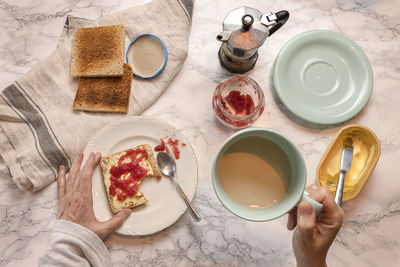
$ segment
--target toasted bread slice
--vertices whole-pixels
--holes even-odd
[[[76,77],[121,77],[123,74],[125,25],[113,25],[111,26],[105,26],[79,29],[74,33],[73,38],[71,69],[71,76]]]
[[[110,112],[127,113],[129,109],[129,104],[131,87],[132,77],[132,68],[129,64],[124,64],[124,73],[123,77],[97,78],[80,78],[76,95],[73,105],[73,110],[78,110],[98,112]]]
[[[100,164],[103,176],[104,183],[108,198],[111,210],[114,214],[118,212],[123,209],[132,208],[136,207],[145,203],[148,201],[143,194],[138,190],[141,188],[138,188],[137,193],[133,196],[126,196],[126,199],[118,200],[118,194],[123,191],[118,188],[116,190],[116,194],[114,195],[112,194],[110,189],[112,176],[110,171],[113,166],[117,166],[119,161],[122,156],[127,154],[128,151],[139,151],[144,149],[147,153],[147,157],[143,158],[139,163],[139,165],[147,170],[147,172],[143,178],[150,177],[156,177],[160,178],[161,174],[160,170],[156,162],[151,146],[147,144],[143,144],[130,149],[126,150],[112,154],[101,157]],[[125,173],[121,175],[121,180],[129,179],[129,173]],[[122,163],[130,162],[131,159],[124,159]],[[137,157],[143,156],[140,152]],[[141,180],[138,181],[138,186],[140,186]]]

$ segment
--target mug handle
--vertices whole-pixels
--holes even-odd
[[[304,201],[308,202],[313,206],[316,216],[318,216],[322,210],[323,206],[323,204],[316,201],[310,197],[309,198],[309,193],[306,191],[304,191],[302,196],[300,200],[297,205],[301,202]]]

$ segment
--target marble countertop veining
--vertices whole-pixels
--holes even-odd
[[[236,217],[223,208],[214,194],[210,177],[211,161],[219,146],[233,131],[222,128],[216,123],[211,107],[211,95],[217,84],[230,74],[220,67],[217,56],[220,43],[214,39],[222,27],[222,22],[228,11],[242,5],[254,7],[265,13],[285,9],[290,12],[290,19],[282,29],[269,38],[259,51],[259,59],[254,70],[247,73],[260,84],[266,96],[266,110],[254,126],[272,128],[286,134],[299,148],[307,163],[308,184],[315,183],[315,170],[326,147],[338,129],[313,130],[302,127],[287,118],[274,102],[270,90],[270,73],[274,60],[280,49],[289,39],[302,32],[314,29],[326,29],[339,32],[353,39],[367,54],[374,72],[374,88],[369,102],[362,112],[349,122],[367,126],[374,131],[381,141],[382,149],[381,157],[372,176],[361,193],[353,200],[344,204],[345,219],[344,224],[329,252],[327,265],[352,267],[365,266],[400,266],[400,172],[398,168],[400,156],[400,89],[400,0],[341,0],[319,1],[315,0],[249,1],[223,1],[195,0],[188,56],[182,70],[165,92],[144,114],[170,121],[188,138],[196,153],[199,166],[199,185],[194,201],[204,219],[199,223],[194,223],[187,212],[172,226],[155,235],[141,238],[123,238],[113,235],[106,242],[115,266],[294,266],[295,262],[291,245],[291,232],[286,230],[286,216],[270,222],[249,222]],[[68,14],[94,19],[149,1],[114,0],[20,1],[0,0],[0,88],[4,88],[30,69],[33,65],[46,57],[55,49],[58,37]],[[0,174],[0,266],[34,266],[46,247],[48,234],[54,223],[57,205],[55,182],[38,193],[20,193],[9,177]]]

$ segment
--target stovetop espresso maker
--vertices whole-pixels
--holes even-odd
[[[258,9],[243,6],[229,12],[223,23],[223,31],[217,35],[217,40],[222,42],[218,55],[221,65],[229,71],[235,73],[243,73],[248,71],[254,67],[258,57],[258,48],[262,46],[267,37],[270,36],[286,23],[289,17],[289,13],[286,11],[282,11],[275,13],[270,12],[270,13],[263,15]]]

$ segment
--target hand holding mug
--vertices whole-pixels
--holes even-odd
[[[323,204],[323,208],[319,216],[318,222],[313,207],[307,202],[301,202],[298,206],[290,211],[287,227],[290,230],[296,229],[293,235],[292,243],[298,267],[308,266],[309,267],[314,267],[326,266],[326,258],[328,250],[335,238],[343,222],[343,218],[344,214],[342,209],[336,204],[330,191],[325,188],[314,185],[310,185],[306,189],[312,199]]]
[[[314,200],[304,191],[307,178],[305,161],[296,146],[284,135],[272,129],[254,127],[239,131],[231,136],[223,143],[216,156],[213,163],[212,174],[213,185],[217,196],[224,206],[237,216],[254,221],[266,221],[275,219],[286,214],[299,203],[305,201],[309,202],[317,214],[322,208],[322,204]],[[226,164],[228,158],[240,160]],[[274,196],[278,192],[284,192],[278,196]],[[264,198],[272,201],[265,203]],[[258,176],[257,182],[253,179]]]

